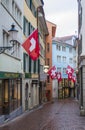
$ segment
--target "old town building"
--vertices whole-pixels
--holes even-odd
[[[4,0],[1,0],[0,3],[0,18],[1,16],[0,25],[0,62],[0,123],[4,121],[4,120],[8,118],[11,119],[16,116],[20,115],[20,114],[22,111],[22,74],[23,70],[22,63],[22,51],[21,44],[23,40],[22,38],[23,18],[23,0],[12,0],[8,1]],[[18,36],[14,37],[15,36],[11,34],[14,32]]]
[[[45,23],[47,23],[47,27],[48,27],[49,34],[46,38],[46,53],[45,57],[46,55],[46,60],[45,64],[48,68],[46,69],[50,69],[52,66],[52,40],[54,36],[55,38],[56,26],[55,24],[48,21]],[[47,75],[46,86],[46,95],[47,101],[51,101],[53,97],[52,92],[53,90],[52,85],[53,87],[52,82],[52,81],[49,75]]]

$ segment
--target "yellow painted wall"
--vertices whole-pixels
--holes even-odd
[[[31,23],[34,28],[37,28],[37,21],[35,17],[33,15],[31,11],[28,7],[25,1],[24,2],[24,15],[30,23]]]

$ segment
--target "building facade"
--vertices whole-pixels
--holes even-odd
[[[23,40],[22,37],[23,19],[22,20],[23,12],[23,0],[22,1],[18,0],[12,0],[8,1],[4,0],[1,0],[0,3],[0,18],[1,16],[0,25],[0,61],[1,65],[0,66],[0,123],[4,121],[4,120],[8,118],[11,119],[16,116],[20,114],[22,111],[22,74],[23,70],[22,63],[22,51],[21,44]],[[12,24],[14,24],[12,27],[15,25],[15,27],[18,31],[17,32],[17,38],[15,39],[11,39],[14,38],[10,35],[9,31],[11,27]]]
[[[45,36],[48,32],[47,27],[45,22],[45,18],[44,14],[43,5],[44,4],[42,0],[34,1],[29,0],[31,1],[24,0],[24,9],[23,26],[23,39],[25,40],[34,30],[34,29],[38,28],[39,37],[40,49],[40,54],[39,58],[35,61],[33,61],[25,51],[23,48],[23,52],[24,50],[23,57],[23,97],[23,110],[29,110],[33,108],[38,106],[41,102],[42,104],[43,97],[43,93],[44,83],[41,78],[42,76],[43,71],[43,67],[45,63]]]
[[[52,66],[52,40],[54,36],[55,38],[56,26],[56,25],[48,21],[45,23],[47,23],[48,31],[49,33],[47,37],[46,38],[46,57],[45,55],[46,58],[45,65],[49,67],[49,70]],[[51,101],[53,97],[52,92],[53,90],[52,85],[53,87],[52,82],[52,81],[50,77],[48,76],[50,75],[47,75],[46,88],[46,95],[47,101]],[[48,69],[48,68],[47,67],[47,69]]]
[[[52,95],[55,95],[56,97],[57,98],[65,98],[70,96],[71,97],[75,97],[75,86],[73,82],[68,80],[68,75],[66,73],[66,69],[69,64],[74,70],[74,75],[76,75],[76,69],[77,65],[76,62],[77,64],[76,57],[76,37],[74,36],[64,36],[66,37],[53,38],[52,45],[52,63],[53,67],[55,64],[57,71],[57,72],[61,72],[62,76],[62,80],[63,81],[59,82],[55,79],[54,81],[53,79],[54,84],[53,89],[54,87],[53,91],[54,89],[53,93],[56,93]]]
[[[79,69],[78,67],[79,80],[80,92],[80,96],[79,94],[80,98],[80,110],[81,114],[85,115],[85,43],[84,45],[85,41],[85,35],[84,37],[85,29],[84,23],[85,21],[85,17],[84,19],[85,15],[85,4],[84,0],[80,1],[82,0],[77,0],[78,2],[78,65]],[[83,114],[82,112],[83,109]]]

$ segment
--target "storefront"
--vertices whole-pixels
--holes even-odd
[[[73,81],[69,81],[68,79],[62,79],[62,81],[58,83],[58,98],[62,98],[75,97],[75,85]]]
[[[12,73],[0,72],[0,115],[8,115],[12,112],[18,108],[22,105],[22,99],[21,101],[22,97],[22,77],[21,77],[22,75],[18,73]]]

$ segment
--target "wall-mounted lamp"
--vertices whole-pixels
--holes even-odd
[[[17,38],[18,30],[17,31],[14,24],[12,24],[11,27],[12,28],[8,31],[11,37],[10,43],[13,45],[17,42]]]
[[[44,73],[47,73],[49,69],[49,66],[47,65],[45,65],[43,69]]]
[[[10,43],[12,43],[12,46],[6,46],[0,47],[0,55],[2,52],[3,54],[5,50],[10,50],[14,45],[17,40],[16,41],[18,30],[15,29],[15,25],[13,23],[11,26],[11,29],[8,31],[10,35],[12,38],[12,40],[10,40]]]

